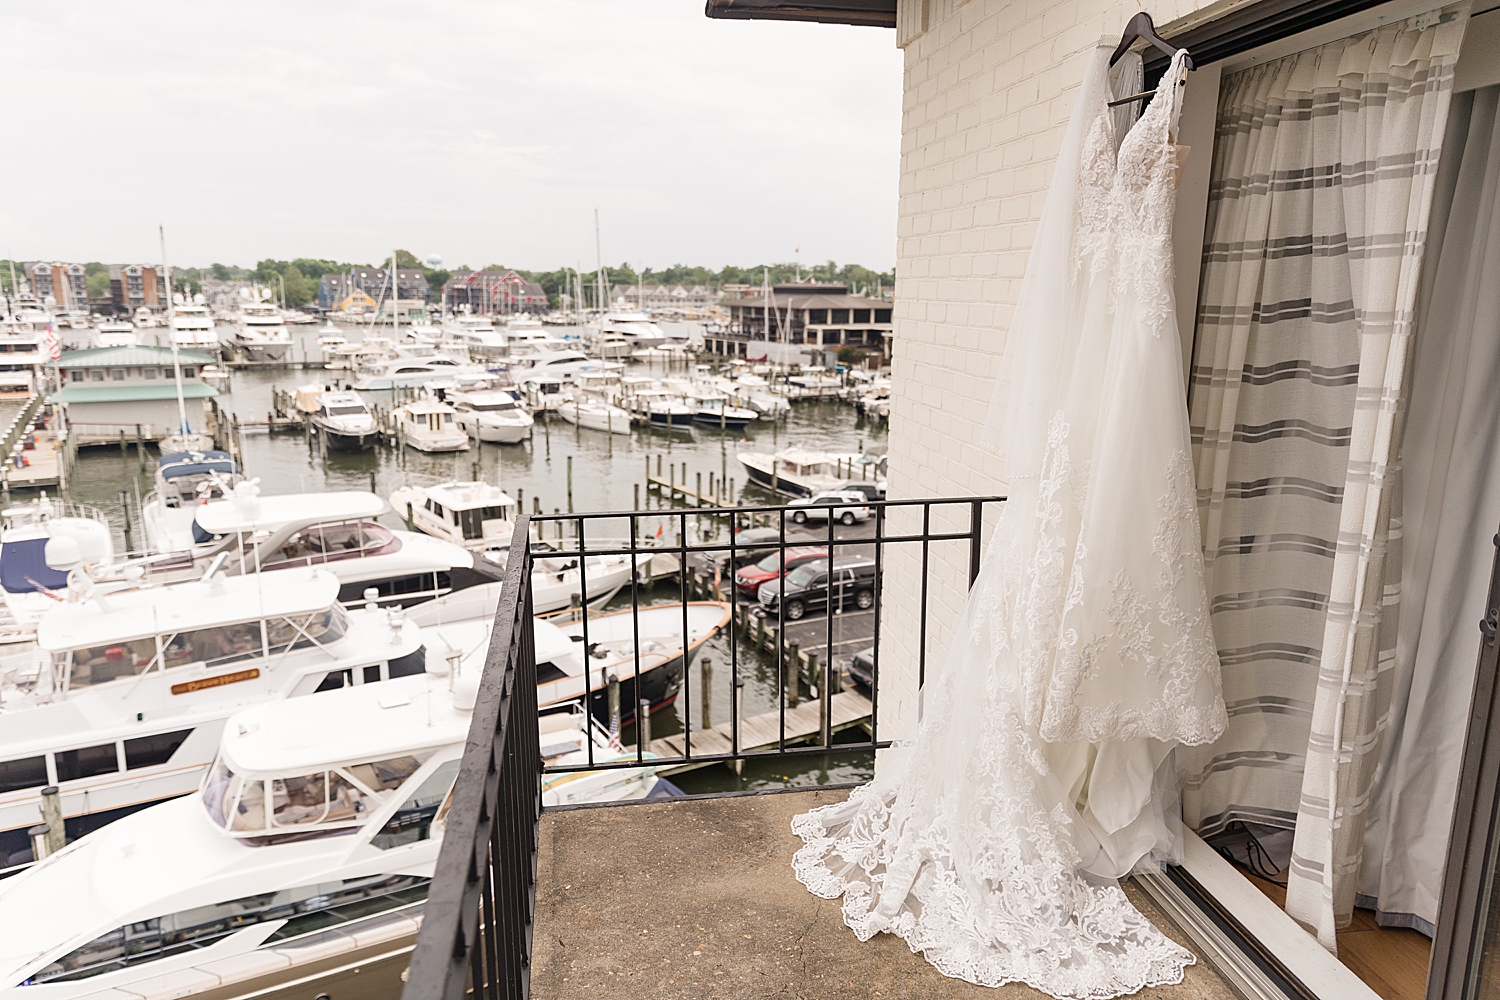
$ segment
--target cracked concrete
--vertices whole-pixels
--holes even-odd
[[[814,897],[793,878],[789,859],[800,842],[789,830],[791,816],[848,794],[841,790],[693,800],[662,800],[616,807],[544,813],[540,826],[532,989],[538,1000],[686,997],[721,1000],[901,997],[1015,1000],[1044,996],[1018,983],[994,990],[943,977],[896,937],[883,934],[861,944],[842,922],[838,902]],[[1172,1000],[1234,1000],[1232,988],[1200,960],[1178,986],[1143,991],[1139,996]],[[1170,936],[1186,945],[1186,939],[1133,884],[1126,884],[1133,901]]]

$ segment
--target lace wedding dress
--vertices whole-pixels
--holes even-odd
[[[1106,998],[1178,981],[1194,957],[1155,929],[1129,902],[1115,880],[1143,861],[1176,851],[1174,745],[1212,742],[1225,726],[1219,663],[1209,623],[1172,287],[1171,229],[1178,161],[1175,133],[1185,69],[1179,52],[1137,123],[1110,109],[1108,48],[1094,53],[1061,150],[1009,337],[986,437],[999,455],[1009,493],[947,659],[924,686],[922,719],[914,742],[887,751],[874,780],[840,802],[795,818],[793,829],[805,842],[793,860],[797,878],[820,897],[843,897],[843,918],[862,941],[882,931],[898,934],[946,975],[993,987],[1018,980],[1058,998]]]

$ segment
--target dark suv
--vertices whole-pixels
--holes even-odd
[[[800,620],[810,611],[828,609],[830,589],[830,576],[827,559],[807,562],[787,573],[785,577],[762,584],[758,592],[758,601],[768,616],[784,615],[787,620]],[[832,572],[831,586],[833,605],[837,608],[869,609],[873,606],[878,586],[875,562],[869,559],[860,558],[837,561]]]

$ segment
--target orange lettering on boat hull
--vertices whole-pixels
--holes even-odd
[[[171,690],[172,695],[178,695],[230,684],[251,680],[259,677],[260,673],[259,668],[245,670],[172,685]]]

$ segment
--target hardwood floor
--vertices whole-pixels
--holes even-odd
[[[1411,929],[1381,927],[1376,923],[1372,910],[1355,909],[1350,928],[1338,934],[1339,959],[1384,1000],[1424,1000],[1431,943],[1424,935]],[[1281,885],[1241,871],[1246,877],[1279,906],[1284,908],[1286,891]]]

